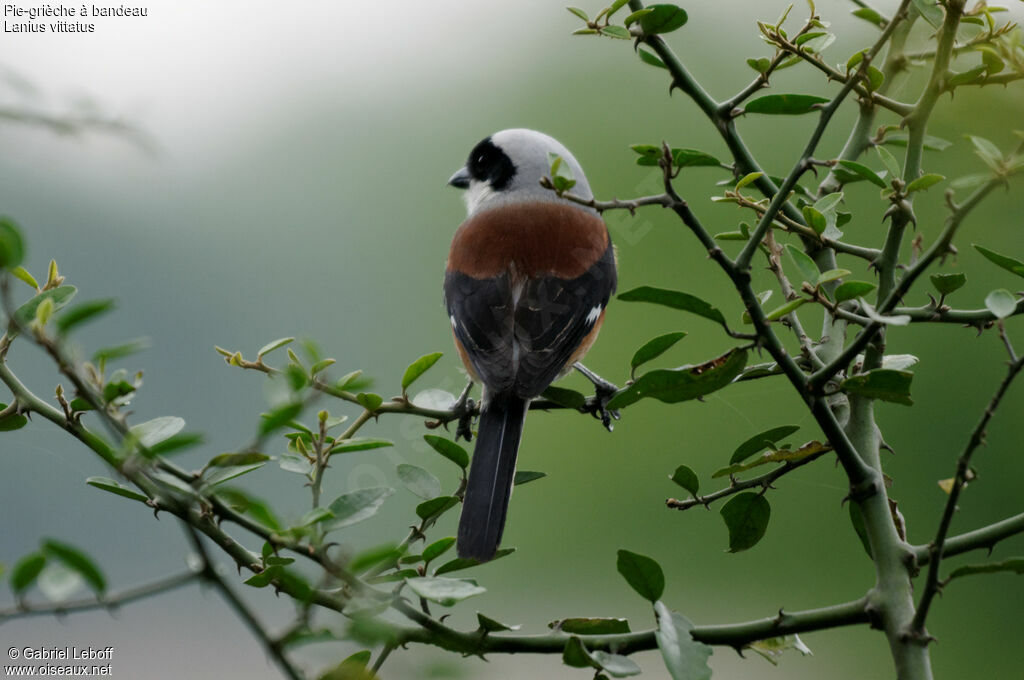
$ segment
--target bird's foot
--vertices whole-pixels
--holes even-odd
[[[610,432],[614,429],[613,420],[620,420],[620,414],[618,410],[607,410],[607,405],[612,398],[619,390],[618,386],[604,379],[578,362],[573,366],[595,386],[595,396],[588,400],[586,410],[596,418],[601,420],[603,426]]]

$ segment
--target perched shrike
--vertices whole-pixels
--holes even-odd
[[[548,135],[528,129],[507,129],[494,134],[473,147],[466,164],[449,179],[451,185],[465,190],[468,218],[457,228],[450,250],[444,283],[444,298],[458,352],[471,378],[483,386],[482,408],[458,532],[457,550],[460,557],[488,561],[494,556],[501,539],[513,484],[517,452],[529,403],[584,356],[596,338],[617,281],[615,256],[607,227],[596,211],[572,202],[541,186],[540,179],[550,173],[551,153],[559,155],[576,180],[572,193],[589,200],[593,195],[579,163],[563,145]]]

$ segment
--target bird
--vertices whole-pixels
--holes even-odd
[[[617,284],[616,256],[607,226],[596,209],[571,200],[542,183],[556,158],[575,181],[571,193],[585,203],[594,197],[579,162],[560,142],[545,133],[523,128],[497,131],[474,146],[464,167],[453,173],[448,184],[465,191],[467,217],[454,234],[447,262],[443,287],[445,305],[458,353],[471,380],[482,385],[481,405],[474,451],[464,494],[456,545],[459,557],[485,563],[494,557],[501,540],[513,485],[517,455],[529,402],[582,359],[596,339]],[[600,379],[578,366],[597,386]]]

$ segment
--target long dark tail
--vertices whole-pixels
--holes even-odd
[[[471,558],[483,562],[493,558],[501,539],[513,484],[517,453],[529,400],[510,395],[495,395],[480,415],[477,440],[471,464],[458,531],[457,551],[460,558]]]

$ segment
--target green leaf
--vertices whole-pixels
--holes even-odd
[[[997,289],[990,292],[985,299],[985,305],[997,318],[1002,319],[1012,315],[1016,312],[1017,304],[1017,299],[1013,294],[1004,289]]]
[[[302,405],[299,401],[285,404],[267,413],[261,414],[261,421],[259,431],[261,436],[267,435],[285,426],[302,412]]]
[[[803,655],[811,655],[811,651],[796,634],[764,639],[749,643],[746,648],[754,651],[770,662],[774,665],[778,665],[779,660],[784,652],[791,649],[795,649]]]
[[[630,13],[623,21],[624,25],[628,27],[639,20],[643,16],[652,12],[653,10],[646,8]]]
[[[181,433],[168,437],[168,438],[149,447],[148,452],[153,455],[164,455],[195,446],[203,442],[203,435],[199,433]]]
[[[699,479],[692,469],[684,465],[679,465],[670,477],[672,481],[686,490],[696,499],[698,495],[699,485]]]
[[[766,321],[776,321],[786,316],[794,311],[804,304],[810,301],[805,298],[796,298],[789,301],[770,312],[766,313],[765,318]]]
[[[86,484],[114,494],[142,502],[147,503],[149,499],[145,495],[124,486],[112,479],[99,476],[94,476],[86,479]]]
[[[693,624],[680,614],[669,610],[667,606],[659,600],[653,604],[658,627],[655,632],[655,637],[667,669],[673,680],[710,680],[712,674],[707,662],[712,653],[712,647],[692,639]]]
[[[998,266],[1006,270],[1019,276],[1024,277],[1024,262],[1015,259],[995,252],[977,244],[971,244],[975,249],[987,259]]]
[[[13,413],[3,418],[0,418],[0,432],[13,431],[20,429],[27,425],[28,419],[25,415],[18,413]],[[2,410],[9,405],[1,402],[0,403],[0,410]]]
[[[913,372],[879,368],[843,380],[839,388],[848,393],[909,406],[913,404],[910,394],[911,383],[913,376]]]
[[[688,18],[687,13],[681,8],[672,4],[653,4],[646,7],[652,11],[640,17],[639,24],[645,35],[663,34],[676,30],[685,24]]]
[[[752,69],[759,73],[764,74],[769,70],[772,61],[766,57],[761,57],[759,58],[749,58],[745,61]]]
[[[381,396],[374,393],[368,393],[360,392],[356,397],[357,403],[362,406],[368,411],[373,412],[379,408],[383,402],[383,398]]]
[[[62,334],[66,334],[75,327],[84,323],[114,308],[115,302],[113,299],[100,299],[98,300],[88,301],[77,305],[69,309],[61,315],[56,324],[58,331]]]
[[[139,338],[122,344],[103,348],[96,351],[92,357],[93,363],[104,363],[127,357],[142,351],[150,347],[150,341],[146,338]]]
[[[437,517],[458,504],[458,498],[451,496],[439,496],[419,504],[416,508],[416,513],[421,519],[426,520]]]
[[[422,557],[425,562],[430,562],[437,558],[449,550],[455,544],[456,540],[454,537],[446,537],[432,543],[423,550]]]
[[[760,178],[765,173],[761,172],[751,172],[742,177],[736,184],[734,188],[737,192],[741,189]]]
[[[660,68],[665,69],[667,68],[660,58],[648,51],[643,49],[638,49],[637,51],[640,59],[645,63]]]
[[[647,302],[689,312],[726,326],[725,318],[720,310],[701,299],[689,294],[677,291],[646,286],[642,286],[618,295],[619,300],[630,302]]]
[[[913,7],[934,29],[938,29],[942,26],[944,19],[944,13],[935,0],[912,0]]]
[[[499,632],[519,630],[522,627],[518,625],[511,626],[497,621],[482,614],[478,613],[477,616],[478,622],[481,630],[485,632]]]
[[[567,10],[585,22],[589,22],[589,17],[587,13],[582,9],[570,6],[571,7],[566,7]]]
[[[69,569],[79,574],[96,593],[101,594],[105,591],[106,587],[104,576],[94,562],[82,551],[70,545],[50,539],[43,540],[42,549],[43,553],[61,562]]]
[[[651,371],[641,376],[632,384],[618,391],[605,406],[610,409],[616,409],[630,405],[644,397],[651,397],[667,403],[675,403],[700,397],[726,387],[742,370],[747,360],[747,352],[737,348],[720,357],[696,366],[688,365],[673,369],[660,369]]]
[[[549,628],[576,635],[612,635],[630,633],[630,628],[627,620],[623,618],[569,618],[548,623]]]
[[[206,468],[244,466],[263,462],[270,460],[270,456],[257,452],[245,452],[241,453],[226,453],[215,456],[206,463]]]
[[[867,87],[869,91],[874,92],[878,90],[884,82],[885,78],[884,74],[880,70],[873,66],[868,66],[865,76],[867,81]]]
[[[884,180],[876,173],[867,166],[857,162],[849,160],[839,160],[839,165],[851,171],[857,175],[884,189],[888,186]]]
[[[402,463],[397,466],[397,475],[406,487],[415,495],[427,500],[437,497],[441,492],[441,483],[434,475],[422,467],[406,463]]]
[[[803,206],[802,213],[806,222],[817,234],[821,235],[824,231],[827,225],[826,217],[819,211],[812,206]]]
[[[238,512],[249,515],[261,524],[275,531],[281,530],[283,526],[266,502],[258,499],[236,488],[222,487],[216,491],[216,496],[229,505]]]
[[[607,25],[609,26],[604,26],[599,29],[599,34],[618,39],[628,40],[632,38],[632,36],[626,27],[615,25]]]
[[[24,556],[15,563],[10,575],[10,585],[15,596],[19,596],[27,589],[33,585],[41,572],[46,565],[47,559],[45,555],[39,552],[34,552]]]
[[[569,638],[563,650],[562,660],[564,665],[574,668],[595,668],[597,664],[593,660],[589,652],[578,637],[573,636]]]
[[[436,451],[463,469],[469,465],[469,456],[465,449],[458,444],[450,440],[440,436],[434,435],[424,435],[424,440]]]
[[[467,598],[487,592],[487,589],[470,582],[459,579],[444,579],[436,577],[421,577],[414,579],[405,579],[412,591],[421,597],[444,606],[449,607]]]
[[[837,286],[834,292],[834,296],[836,303],[858,298],[868,294],[877,287],[874,283],[862,281],[847,281]]]
[[[831,447],[815,440],[807,443],[795,450],[784,449],[775,449],[762,454],[749,463],[735,463],[716,471],[711,475],[712,479],[733,475],[770,463],[797,461],[831,450]]]
[[[592,660],[606,673],[610,676],[616,678],[620,678],[640,675],[642,670],[638,664],[628,657],[623,655],[609,653],[601,650],[596,650],[591,653]]]
[[[561,193],[571,189],[576,183],[570,168],[559,155],[553,152],[548,152],[548,156],[550,165],[550,177],[554,188],[556,192]]]
[[[516,471],[514,477],[513,486],[519,486],[540,479],[547,476],[545,472],[531,471],[522,470],[524,471]]]
[[[207,487],[212,487],[227,481],[262,468],[266,462],[259,462],[245,465],[218,468],[204,479],[205,483]]]
[[[685,332],[673,332],[658,336],[650,340],[637,350],[633,356],[630,364],[632,372],[635,373],[636,368],[658,357],[688,334]]]
[[[876,152],[887,171],[890,178],[896,178],[900,177],[902,173],[899,163],[893,155],[886,149],[882,146],[875,146]]]
[[[760,494],[751,492],[745,492],[736,495],[722,507],[720,513],[724,520],[729,532],[729,552],[738,552],[749,549],[758,543],[764,535],[768,526],[771,512],[770,505],[765,497]]]
[[[266,355],[276,350],[289,344],[296,339],[293,337],[284,337],[268,343],[258,350],[257,354],[257,358],[261,358]]]
[[[7,217],[0,217],[0,269],[13,269],[22,263],[25,253],[24,242],[17,224],[11,219]]]
[[[182,430],[186,424],[183,418],[171,416],[166,416],[153,419],[130,428],[130,433],[142,447],[148,448],[168,439]]]
[[[469,558],[455,558],[444,564],[435,570],[434,575],[436,576],[477,566],[483,564],[477,560]],[[504,548],[496,551],[495,555],[488,563],[494,562],[496,560],[502,558],[515,552],[515,548]]]
[[[324,531],[331,531],[352,525],[367,519],[377,513],[384,501],[394,493],[394,489],[380,486],[361,489],[343,494],[333,501],[329,506],[329,510],[333,513],[334,517],[328,524]]]
[[[999,166],[1003,159],[1002,153],[997,146],[987,139],[982,137],[971,135],[966,135],[974,147],[977,154],[991,169],[998,170]]]
[[[363,551],[355,556],[348,562],[347,567],[350,572],[356,573],[360,573],[377,565],[385,563],[392,564],[403,554],[394,544],[388,543]]]
[[[833,269],[821,273],[817,279],[816,286],[835,281],[851,274],[850,270],[842,269]]]
[[[340,440],[328,451],[332,455],[390,447],[394,445],[390,440],[367,438],[353,438]]]
[[[1003,59],[989,46],[980,46],[978,49],[981,53],[983,63],[987,74],[992,75],[996,74],[1002,71],[1006,65]]]
[[[738,463],[743,461],[766,448],[773,448],[777,442],[799,430],[799,425],[786,425],[768,429],[751,437],[745,441],[735,450],[730,459],[730,464]]]
[[[296,527],[303,528],[317,524],[333,518],[333,514],[330,510],[320,507],[316,507],[304,514],[297,522]]]
[[[886,25],[887,21],[883,16],[873,9],[867,8],[859,8],[851,11],[851,13],[855,16],[871,23],[878,27],[882,27]]]
[[[279,457],[279,466],[282,470],[308,476],[312,473],[312,463],[303,456],[285,453]]]
[[[947,88],[952,88],[971,83],[981,80],[987,70],[985,65],[981,65],[963,72],[956,73],[945,82]]]
[[[937,174],[925,174],[912,181],[907,185],[905,190],[907,194],[917,191],[925,190],[938,183],[944,180],[945,176]]]
[[[964,565],[953,570],[949,575],[947,580],[972,575],[1006,572],[1020,575],[1024,573],[1024,558],[1017,557],[994,563],[971,565]]]
[[[819,108],[821,104],[827,103],[830,99],[814,95],[798,94],[778,94],[763,96],[748,102],[744,107],[745,113],[754,113],[780,115],[797,115],[809,113]]]
[[[620,549],[617,554],[617,570],[634,590],[643,597],[652,602],[659,600],[664,591],[665,583],[663,570],[657,562],[649,557],[626,550]]]
[[[967,280],[965,273],[950,273],[948,274],[935,274],[930,276],[930,280],[935,288],[941,296],[946,296],[957,290],[965,285]]]
[[[585,406],[586,398],[583,394],[574,390],[552,386],[548,386],[541,395],[542,398],[553,402],[566,408],[575,409],[581,409]]]
[[[68,304],[78,291],[74,286],[66,285],[41,292],[20,306],[13,314],[14,322],[20,326],[26,326],[35,319],[38,308],[45,301],[51,301],[47,304],[53,304],[52,312],[56,312]]]
[[[10,270],[11,275],[25,283],[32,288],[38,291],[40,287],[38,283],[32,275],[27,270],[20,266],[16,266]]]
[[[718,167],[722,165],[721,161],[715,156],[699,150],[684,148],[672,148],[671,152],[673,165],[678,168],[689,167]]]
[[[943,151],[953,143],[941,138],[929,135],[925,135],[923,145],[926,150]],[[889,145],[903,147],[907,146],[909,137],[907,132],[896,132],[894,133],[887,133],[883,143]]]
[[[411,384],[431,367],[443,356],[443,352],[436,352],[420,357],[408,366],[404,373],[401,384],[403,395]]]
[[[791,244],[786,244],[786,251],[793,263],[797,268],[804,281],[811,283],[816,282],[820,273],[812,258],[801,249],[796,247]]]

